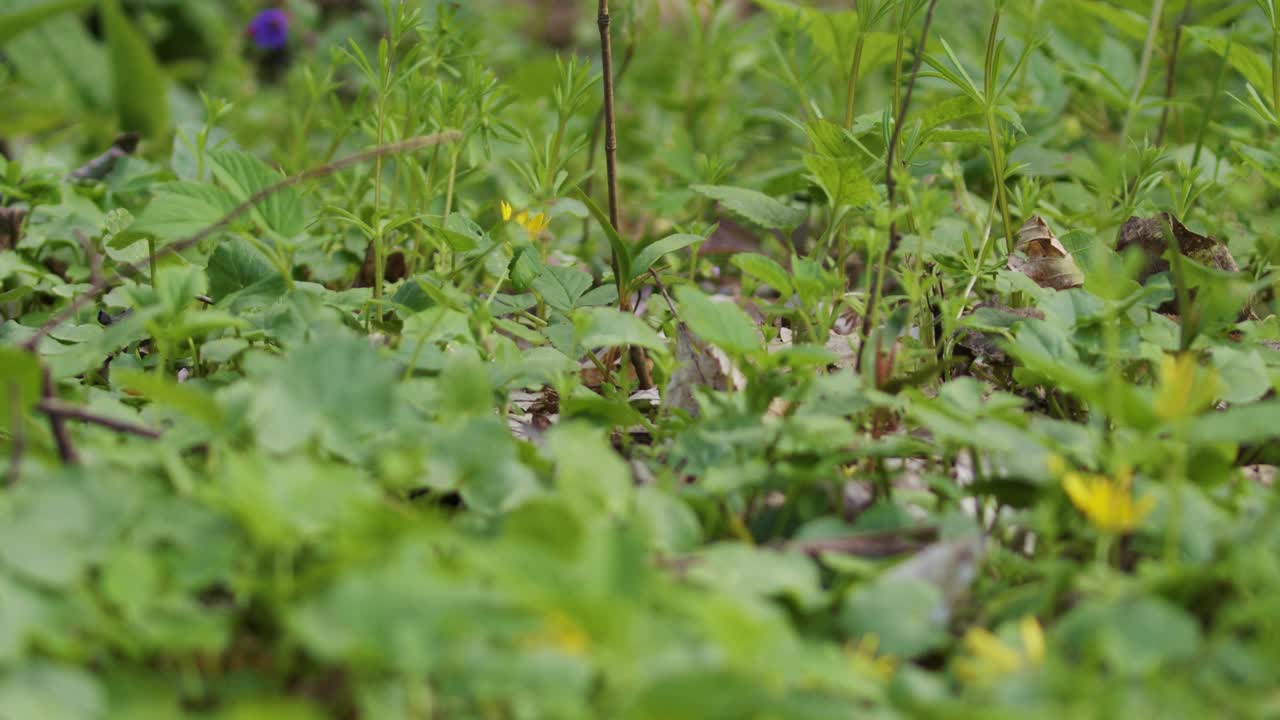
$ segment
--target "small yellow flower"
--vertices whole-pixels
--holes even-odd
[[[540,212],[535,215],[529,216],[525,213],[520,214],[525,217],[521,221],[521,225],[532,235],[536,236],[546,229],[549,224],[549,218],[543,213]]]
[[[1213,368],[1202,368],[1193,353],[1182,353],[1177,356],[1163,356],[1159,372],[1160,380],[1154,401],[1154,413],[1163,420],[1172,421],[1193,417],[1210,406],[1218,394],[1220,387],[1218,374]]]
[[[1019,622],[1020,647],[1010,645],[988,630],[978,627],[970,629],[963,640],[969,655],[957,661],[956,668],[957,675],[970,682],[981,684],[990,684],[1002,677],[1036,667],[1043,663],[1045,648],[1043,631],[1035,617],[1027,616]]]
[[[1132,532],[1138,527],[1153,508],[1155,501],[1150,495],[1134,502],[1129,473],[1125,472],[1114,479],[1105,476],[1073,472],[1067,472],[1062,479],[1063,487],[1072,502],[1096,528],[1105,532],[1122,533]]]
[[[558,611],[552,611],[545,617],[541,628],[523,639],[524,646],[530,648],[552,648],[569,655],[581,656],[586,654],[590,645],[590,637],[577,621],[565,613]]]
[[[892,678],[897,668],[897,660],[889,655],[877,654],[879,645],[878,637],[874,634],[869,634],[862,637],[856,646],[845,646],[852,666],[867,674],[885,680]]]
[[[512,218],[513,208],[507,201],[503,200],[500,203],[500,209],[502,218],[504,222],[508,221]]]

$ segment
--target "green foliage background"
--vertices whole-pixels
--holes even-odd
[[[1280,326],[1275,317],[1280,220],[1280,6],[1269,0],[941,0],[898,145],[888,152],[929,2],[861,0],[858,8],[781,2],[613,2],[621,219],[615,230],[605,216],[596,4],[584,2],[291,2],[288,52],[261,51],[243,33],[257,2],[0,0],[0,444],[0,719],[534,718],[1273,717],[1280,715],[1280,507],[1273,486],[1280,434]],[[207,239],[165,253],[281,179],[370,148],[444,132],[444,141],[360,163],[270,195]],[[1152,255],[1116,247],[1127,219],[1170,213],[1218,253]],[[1042,216],[1062,247],[1049,270],[1074,286],[1056,291],[1009,267],[1021,225]],[[110,289],[25,351],[23,343],[103,275]],[[73,175],[124,130],[142,135],[137,153],[117,153],[90,179]],[[647,353],[658,392],[639,393],[625,346]],[[92,417],[67,420],[73,463],[49,421],[70,406]],[[867,343],[858,334],[877,276],[886,278]]]

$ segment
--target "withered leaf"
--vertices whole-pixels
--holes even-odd
[[[1152,275],[1169,271],[1169,262],[1163,256],[1167,248],[1163,223],[1167,221],[1183,255],[1200,264],[1223,271],[1235,272],[1240,269],[1224,243],[1212,237],[1201,235],[1190,230],[1169,213],[1162,214],[1147,218],[1130,217],[1122,226],[1116,248],[1117,252],[1123,252],[1131,247],[1139,247],[1147,258],[1147,262],[1139,278],[1143,282]]]
[[[1015,252],[1009,255],[1007,265],[1009,269],[1025,274],[1042,287],[1061,290],[1079,287],[1083,284],[1084,275],[1070,254],[1058,240],[1045,220],[1039,216],[1033,216],[1018,231],[1019,240]]]
[[[16,247],[21,234],[22,225],[26,215],[26,211],[17,207],[0,207],[0,250],[11,249]]]

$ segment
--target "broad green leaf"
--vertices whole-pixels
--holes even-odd
[[[157,194],[121,236],[125,242],[139,235],[151,235],[157,238],[160,247],[192,236],[218,221],[234,207],[237,201],[225,191],[212,186],[183,183],[174,183],[165,190]]]
[[[277,183],[283,179],[282,175],[251,155],[238,150],[223,150],[210,153],[211,168],[219,183],[234,195],[239,202],[244,202],[256,193]],[[295,188],[289,188],[273,194],[257,203],[254,212],[256,217],[268,228],[286,238],[294,237],[302,232],[306,223],[300,195]]]
[[[1189,436],[1192,442],[1203,445],[1219,443],[1260,443],[1280,436],[1280,400],[1266,400],[1257,403],[1235,407],[1201,416],[1193,422]]]
[[[631,313],[625,313],[612,308],[588,308],[579,312],[575,324],[579,329],[579,344],[588,348],[624,346],[639,346],[665,352],[667,348],[666,342],[640,318]]]
[[[123,11],[120,0],[101,0],[100,9],[104,31],[110,53],[115,103],[123,128],[140,132],[147,138],[159,139],[169,132],[168,80],[158,63],[147,41]]]
[[[94,0],[48,0],[24,8],[0,12],[0,46],[4,45],[7,41],[39,25],[45,21],[60,14],[81,10],[93,4]]]
[[[654,242],[644,247],[636,255],[632,263],[631,274],[630,278],[634,280],[647,272],[658,259],[667,254],[705,240],[702,236],[689,234],[674,234]]]
[[[936,608],[943,603],[943,596],[932,584],[919,580],[899,580],[880,578],[871,583],[856,589],[847,598],[841,611],[840,620],[842,627],[855,638],[874,635],[878,641],[878,650],[885,654],[905,658],[914,657],[937,647],[946,640],[945,621],[935,616]]]
[[[604,432],[577,421],[558,426],[548,434],[548,447],[556,463],[556,484],[561,493],[573,501],[587,504],[586,510],[600,510],[619,516],[630,506],[632,489],[631,471],[611,447]]]
[[[760,349],[762,342],[760,334],[755,324],[743,310],[730,302],[716,302],[698,290],[687,286],[681,286],[674,291],[680,307],[680,318],[701,338],[727,351],[743,354]]]
[[[28,416],[38,402],[41,395],[41,374],[37,358],[29,352],[12,346],[0,346],[0,428],[9,429],[15,416],[20,420]]]
[[[591,287],[592,279],[589,274],[573,267],[561,266],[549,266],[533,283],[533,287],[550,307],[566,314],[577,306],[579,301]]]
[[[239,237],[230,236],[218,243],[206,266],[209,282],[209,294],[216,302],[235,292],[241,291],[264,281],[280,275],[266,258],[246,241]],[[407,282],[405,286],[416,286],[413,282]]]
[[[790,296],[794,291],[787,271],[779,264],[773,260],[763,255],[755,253],[738,253],[731,258],[731,263],[740,269],[747,275],[761,281],[781,293],[784,298]]]
[[[807,153],[804,157],[805,167],[809,170],[811,178],[821,187],[832,208],[852,207],[857,208],[869,206],[878,199],[874,186],[863,170],[861,166],[847,159]]]
[[[815,609],[825,604],[825,594],[822,590],[817,566],[808,556],[797,552],[781,552],[757,548],[739,543],[718,543],[698,552],[688,575],[691,580],[731,595],[762,598],[786,598],[792,600],[802,609]]]
[[[211,428],[219,429],[224,421],[224,415],[213,396],[187,384],[179,384],[163,376],[136,370],[126,370],[113,371],[111,378],[113,383],[119,387],[126,388],[160,405],[172,408],[204,423]]]
[[[754,190],[736,187],[724,186],[694,185],[691,189],[705,196],[718,201],[728,210],[755,224],[767,229],[792,229],[803,223],[807,216],[806,211],[789,206],[769,196]]]

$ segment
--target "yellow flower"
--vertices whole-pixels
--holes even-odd
[[[1182,353],[1177,356],[1163,356],[1159,374],[1160,380],[1154,401],[1154,413],[1163,420],[1172,421],[1193,417],[1211,405],[1218,394],[1220,384],[1217,372],[1211,368],[1202,368],[1193,353]]]
[[[512,206],[507,201],[503,200],[500,203],[500,209],[502,218],[504,222],[511,220],[513,210]]]
[[[869,634],[862,637],[856,646],[846,646],[846,650],[852,665],[860,671],[883,680],[889,680],[896,672],[897,660],[889,655],[877,655],[879,643],[878,638],[875,634]]]
[[[1096,528],[1105,532],[1124,533],[1131,532],[1139,526],[1152,509],[1155,501],[1153,497],[1147,496],[1135,502],[1133,497],[1130,478],[1127,472],[1114,479],[1105,476],[1071,472],[1067,472],[1062,479],[1064,489],[1072,502]]]
[[[522,212],[518,219],[520,223],[530,234],[535,236],[541,233],[549,224],[549,219],[545,214],[540,212],[533,216],[529,216]]]
[[[552,611],[546,615],[541,628],[523,638],[523,646],[530,648],[552,648],[569,655],[581,656],[586,654],[590,645],[590,637],[577,621],[565,613],[558,611]]]
[[[956,674],[968,681],[981,684],[990,684],[1002,677],[1042,665],[1045,653],[1044,632],[1035,617],[1028,615],[1019,622],[1020,646],[1010,645],[988,630],[979,627],[970,629],[963,640],[968,652],[967,656],[957,661]]]

